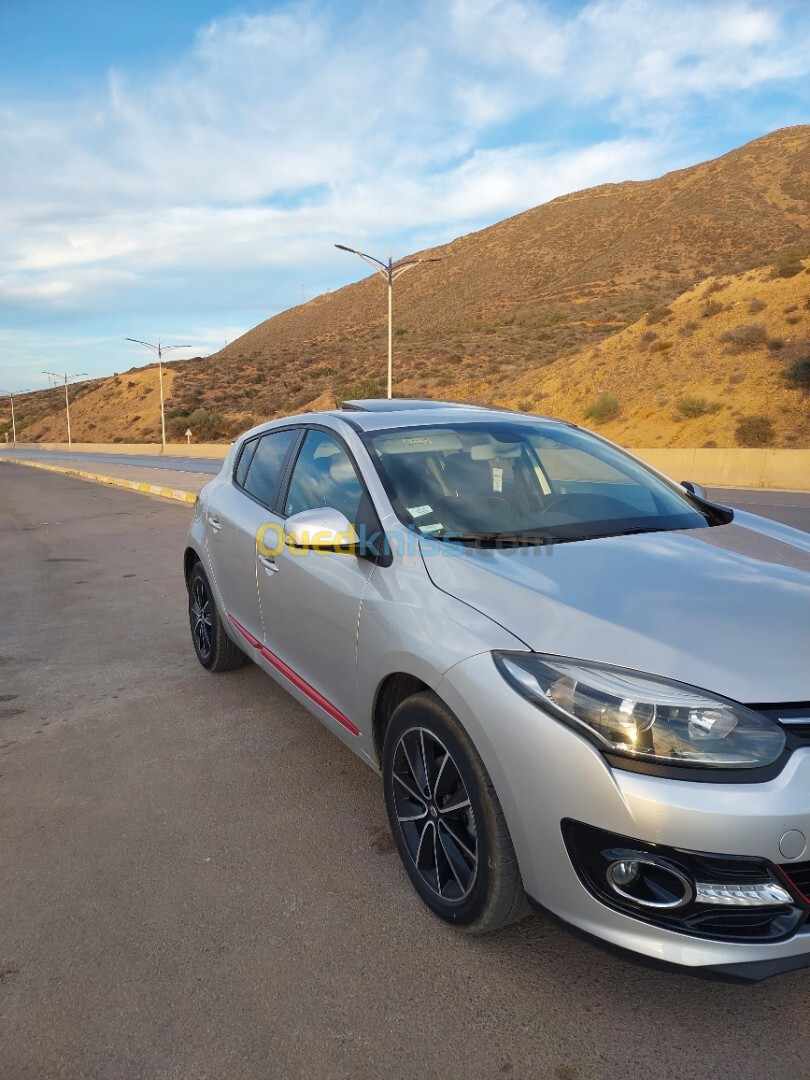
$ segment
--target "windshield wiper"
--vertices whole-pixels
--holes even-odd
[[[545,535],[486,533],[470,533],[466,534],[448,532],[444,533],[435,533],[428,537],[438,539],[444,542],[456,542],[464,544],[487,546],[507,545],[512,546],[530,546],[545,545],[556,541],[560,538]]]
[[[449,543],[455,542],[472,546],[490,547],[507,546],[545,546],[562,543],[569,543],[627,535],[674,531],[668,528],[652,526],[635,526],[612,532],[589,533],[567,536],[549,534],[454,533],[450,532],[428,534],[426,538],[439,540]]]
[[[572,540],[590,540],[607,538],[621,536],[651,533],[677,531],[670,528],[665,527],[643,526],[639,526],[621,529],[616,531],[580,535],[575,537],[571,537]]]

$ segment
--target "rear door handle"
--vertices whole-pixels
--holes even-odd
[[[215,516],[211,516],[209,519],[209,523],[211,527],[214,532],[219,532],[222,526],[222,524],[219,518]]]
[[[258,555],[259,561],[268,575],[278,572],[279,568],[272,556]]]

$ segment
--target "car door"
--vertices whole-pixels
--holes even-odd
[[[299,435],[299,429],[286,428],[268,432],[259,437],[246,441],[241,451],[230,481],[222,485],[209,501],[206,525],[206,541],[209,561],[220,606],[224,615],[246,630],[256,639],[262,640],[263,629],[257,583],[257,538],[262,528],[270,519],[269,507],[274,501],[287,459]]]
[[[357,632],[361,601],[368,581],[375,569],[374,561],[351,554],[305,551],[283,547],[275,557],[275,571],[259,574],[259,588],[265,631],[263,659],[309,702],[318,706],[319,714],[334,730],[356,734],[360,720],[356,714],[357,670]],[[353,458],[341,440],[325,429],[309,428],[300,446],[278,509],[282,519],[305,510],[328,507],[340,510],[354,524],[369,511],[368,496]]]

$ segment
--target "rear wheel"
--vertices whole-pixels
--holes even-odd
[[[529,912],[516,857],[503,812],[489,776],[468,735],[451,712],[433,693],[425,692],[410,697],[395,710],[387,731],[383,751],[384,790],[390,825],[401,858],[412,883],[427,906],[442,919],[477,935],[506,926]]]
[[[248,659],[242,650],[227,636],[206,575],[201,564],[197,563],[191,573],[188,583],[190,629],[195,652],[201,665],[211,672],[222,672],[242,666]]]

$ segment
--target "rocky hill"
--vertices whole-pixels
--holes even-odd
[[[441,259],[406,274],[395,286],[395,393],[519,404],[601,424],[628,445],[695,445],[695,439],[730,446],[753,437],[737,422],[748,415],[770,418],[773,445],[810,445],[803,385],[779,374],[789,366],[767,342],[782,337],[796,363],[806,351],[808,313],[803,306],[810,284],[802,259],[810,255],[810,126],[776,131],[722,157],[651,181],[604,185],[562,197],[422,255]],[[167,365],[173,380],[168,404],[171,432],[178,438],[189,424],[201,438],[225,437],[258,420],[299,410],[313,401],[379,394],[384,389],[386,341],[384,285],[376,275],[271,318],[211,357]],[[75,438],[155,439],[155,415],[145,384],[134,394],[132,373],[84,393],[76,403]],[[744,347],[720,337],[738,326],[762,326],[765,338]],[[58,416],[32,416],[26,430],[30,438],[55,438]],[[685,416],[678,400],[689,395],[707,400],[707,412]],[[603,404],[597,419],[591,398],[603,393],[618,401],[618,415]],[[713,409],[721,385],[734,397],[733,407]],[[711,299],[723,309],[705,317],[698,308]],[[747,312],[746,304],[758,299],[766,303],[760,314]],[[796,311],[778,313],[795,302]]]

